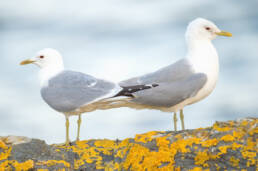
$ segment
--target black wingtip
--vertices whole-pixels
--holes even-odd
[[[150,84],[148,85],[142,85],[126,86],[122,86],[123,89],[117,94],[113,97],[123,96],[132,97],[134,97],[133,93],[144,90],[156,87],[159,85],[157,84]]]

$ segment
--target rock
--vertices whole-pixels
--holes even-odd
[[[5,137],[0,137],[0,140],[3,141],[8,145],[8,144],[15,145],[23,143],[28,143],[32,140],[30,138],[22,136],[9,136]]]
[[[212,127],[181,131],[173,132],[175,131],[158,132],[154,131],[143,134],[137,135],[133,138],[128,138],[124,140],[87,140],[74,143],[68,147],[61,145],[47,145],[44,141],[31,138],[10,136],[6,137],[0,137],[0,171],[5,170],[36,170],[40,169],[51,170],[113,170],[121,171],[126,170],[149,170],[183,170],[192,170],[196,171],[201,170],[241,170],[243,169],[252,171],[256,170],[258,146],[257,140],[258,140],[258,118],[248,118],[235,121],[221,122],[216,122]]]

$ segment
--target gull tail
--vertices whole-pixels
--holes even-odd
[[[101,107],[98,108],[100,109],[106,109],[123,107],[130,106],[130,101],[135,97],[133,94],[133,93],[144,90],[153,88],[159,86],[158,84],[147,84],[145,85],[124,86],[121,86],[122,90],[120,91],[115,95],[111,97],[105,98],[97,102]]]

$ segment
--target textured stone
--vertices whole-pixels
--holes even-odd
[[[249,171],[256,170],[257,159],[258,139],[258,118],[248,118],[246,119],[240,119],[236,121],[220,122],[216,122],[212,127],[181,131],[173,132],[175,131],[158,132],[154,131],[143,134],[137,135],[133,138],[129,138],[124,140],[87,140],[74,143],[68,147],[61,145],[49,145],[44,142],[45,141],[23,137],[7,136],[9,137],[0,137],[0,171],[9,170],[36,170],[40,169],[55,170],[144,170],[197,170],[238,170],[245,169]]]

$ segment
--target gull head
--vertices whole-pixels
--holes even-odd
[[[33,64],[37,65],[38,66],[41,68],[47,68],[56,67],[63,68],[63,62],[61,54],[56,50],[55,49],[47,48],[46,49],[40,50],[36,55],[36,56],[30,59],[25,60],[20,63],[20,65]]]
[[[187,40],[191,39],[202,40],[212,40],[218,36],[224,36],[231,37],[232,35],[232,34],[228,32],[222,31],[212,22],[208,20],[202,18],[198,18],[189,23],[189,24],[187,28],[186,34],[186,38]]]

